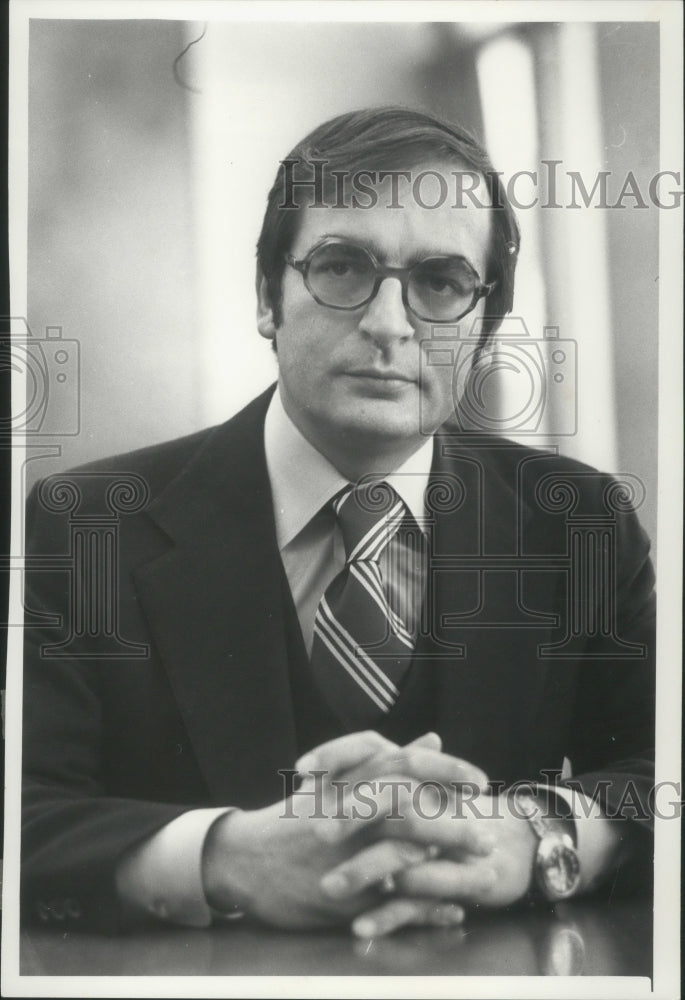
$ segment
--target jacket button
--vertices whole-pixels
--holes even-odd
[[[47,923],[50,919],[50,909],[47,903],[41,900],[37,903],[36,908],[36,912],[40,920]]]
[[[53,920],[60,922],[65,919],[65,900],[61,898],[51,900],[49,906]]]

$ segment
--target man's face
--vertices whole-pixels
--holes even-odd
[[[262,336],[276,336],[279,367],[279,383],[286,411],[308,440],[339,467],[356,455],[377,456],[380,461],[409,454],[446,420],[454,409],[452,365],[421,365],[421,341],[431,337],[432,323],[418,319],[404,308],[400,280],[386,277],[373,300],[352,311],[340,311],[317,303],[306,288],[302,275],[287,265],[282,281],[282,324],[274,331],[269,304],[262,285],[259,326]],[[400,198],[401,208],[387,208],[391,193],[380,186],[378,204],[371,208],[302,208],[300,228],[291,252],[298,261],[306,257],[309,250],[326,237],[337,237],[370,250],[382,266],[405,267],[424,257],[459,255],[485,280],[490,231],[490,211],[468,202],[458,209],[451,207],[452,197],[432,209],[421,207],[406,188]],[[414,171],[440,170],[449,185],[454,165],[427,163]],[[427,183],[420,191],[424,205],[439,201]],[[462,322],[462,329],[483,313],[483,299]]]

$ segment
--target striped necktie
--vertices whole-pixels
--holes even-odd
[[[406,512],[405,505],[388,483],[368,483],[363,486],[347,487],[332,503],[342,533],[346,556],[346,566],[331,583],[322,597],[316,613],[311,658],[313,676],[324,696],[351,731],[372,726],[394,705],[412,658],[414,641],[405,624],[389,605],[384,589],[379,560],[384,550],[398,530]]]

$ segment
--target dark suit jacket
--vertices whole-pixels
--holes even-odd
[[[27,513],[27,644],[24,679],[23,915],[46,914],[111,930],[118,922],[113,873],[122,852],[192,806],[231,804],[252,809],[280,799],[285,788],[278,769],[291,768],[299,750],[285,635],[295,614],[284,593],[263,444],[263,423],[270,391],[220,427],[51,478],[32,494]],[[616,808],[631,787],[644,807],[651,782],[655,684],[652,670],[653,578],[646,538],[632,512],[611,501],[611,480],[578,463],[489,437],[473,443],[446,434],[437,438],[428,504],[431,511],[433,556],[426,595],[427,627],[417,646],[414,669],[431,669],[435,685],[435,725],[447,751],[472,761],[501,782],[540,778],[541,769],[560,769],[566,756],[586,791],[593,795],[598,779],[609,783],[607,803]],[[117,595],[94,610],[96,590]],[[106,492],[113,480],[129,482],[122,492]],[[104,562],[94,570],[98,544]]]

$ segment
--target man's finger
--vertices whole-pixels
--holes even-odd
[[[401,774],[421,781],[456,789],[469,784],[475,792],[483,792],[488,786],[488,777],[482,769],[463,759],[444,753],[426,744],[417,741],[402,748],[385,749],[364,762],[364,776],[367,778],[391,772]]]
[[[328,843],[337,843],[363,831],[375,824],[382,824],[382,836],[426,845],[435,844],[443,848],[454,849],[481,856],[489,854],[494,845],[494,838],[487,825],[470,816],[454,816],[450,807],[456,801],[444,792],[426,783],[413,781],[401,775],[390,775],[382,778],[356,782],[345,789],[336,811],[317,824],[315,831],[317,837]]]
[[[496,842],[496,838],[488,824],[468,816],[459,816],[451,815],[449,809],[429,813],[421,811],[424,807],[417,804],[419,800],[415,793],[404,820],[397,820],[390,818],[382,824],[382,836],[396,837],[424,844],[434,844],[443,851],[457,851],[461,854],[485,858],[491,854]]]
[[[384,878],[405,870],[408,867],[424,861],[434,853],[434,847],[426,847],[405,841],[395,840],[384,840],[376,843],[362,850],[353,857],[334,868],[321,879],[321,887],[331,898],[345,898],[356,894],[382,882]]]
[[[482,903],[487,901],[490,892],[497,880],[497,873],[493,867],[487,863],[463,863],[440,859],[427,863],[420,863],[404,870],[397,878],[397,890],[401,895],[457,900],[461,902]]]
[[[295,766],[301,774],[315,770],[325,770],[335,774],[356,766],[371,757],[384,753],[391,753],[399,749],[397,745],[373,730],[367,730],[348,734],[325,743],[309,751],[297,760]],[[431,750],[440,750],[441,740],[437,733],[427,732],[408,745],[410,747],[424,747]]]
[[[355,919],[351,925],[353,933],[358,937],[367,938],[386,935],[407,925],[442,926],[457,925],[462,923],[465,915],[462,907],[453,903],[443,903],[428,899],[412,899],[396,898],[375,909],[370,911]]]
[[[442,740],[438,733],[429,731],[407,744],[406,745],[406,749],[418,747],[424,747],[436,751],[441,751],[442,745]]]
[[[322,744],[305,753],[296,761],[295,766],[299,772],[303,774],[312,770],[329,770],[335,772],[342,768],[349,767],[384,749],[391,750],[398,746],[373,730],[366,730],[347,734]]]
[[[441,752],[438,734],[428,733],[404,747],[397,747],[386,741],[381,750],[355,762],[354,766],[345,768],[344,763],[349,764],[352,750],[358,753],[360,744],[345,742],[345,737],[324,746],[326,753],[320,756],[329,772],[328,776],[332,784],[324,783],[321,793],[323,797],[322,806],[325,815],[341,819],[350,814],[347,803],[353,801],[368,782],[393,773],[424,783],[426,795],[434,791],[436,796],[444,795],[444,789],[473,797],[486,791],[488,787],[488,776],[479,768],[467,761]],[[373,745],[376,741],[368,740],[367,746]]]
[[[415,748],[423,748],[433,752],[439,752],[441,747],[441,738],[435,732],[429,732],[420,736],[403,748],[395,745],[386,740],[382,753],[373,753],[360,762],[356,762],[352,769],[340,767],[335,771],[329,756],[327,780],[320,786],[321,806],[324,816],[345,816],[344,812],[340,813],[340,803],[346,792],[353,788],[356,782],[363,781],[373,777],[375,773],[379,773],[380,764],[374,763],[406,752],[411,752]],[[325,745],[338,754],[342,743],[343,754],[351,748],[342,742],[347,736]],[[305,779],[303,788],[316,787],[313,778]]]

